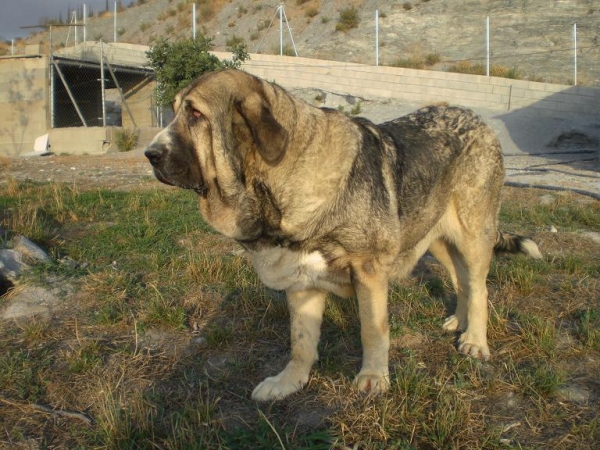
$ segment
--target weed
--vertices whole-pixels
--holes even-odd
[[[120,129],[116,132],[115,141],[117,147],[120,152],[128,152],[134,150],[137,146],[139,134],[137,130]]]
[[[585,347],[596,350],[600,350],[600,309],[596,308],[587,308],[587,309],[579,311],[575,314],[577,336],[580,341]]]
[[[361,113],[361,102],[357,102],[352,108],[350,112],[350,115],[357,115]]]

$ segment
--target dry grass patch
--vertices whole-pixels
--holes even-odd
[[[209,230],[199,216],[194,194],[168,189],[128,192],[83,189],[75,186],[10,182],[0,185],[0,225],[12,234],[26,234],[59,258],[69,256],[77,266],[53,265],[35,268],[19,282],[66,287],[51,319],[38,318],[24,322],[3,322],[0,331],[0,423],[5,432],[0,438],[0,445],[10,448],[43,447],[82,448],[311,448],[401,448],[593,448],[600,439],[598,372],[600,368],[600,247],[580,232],[600,232],[600,202],[576,195],[505,188],[501,224],[505,230],[531,235],[539,243],[546,259],[537,262],[520,256],[495,258],[489,277],[491,361],[483,363],[457,354],[454,335],[443,332],[441,323],[456,301],[443,268],[431,258],[424,258],[410,279],[391,285],[389,301],[391,338],[391,391],[375,400],[358,394],[351,383],[362,361],[356,301],[331,297],[326,309],[319,359],[306,389],[279,403],[257,404],[248,399],[253,388],[263,377],[275,374],[287,363],[289,348],[288,311],[282,294],[264,289],[238,246]],[[10,299],[0,297],[0,311]],[[90,424],[78,416],[70,412],[94,419]],[[551,224],[560,232],[548,232]]]

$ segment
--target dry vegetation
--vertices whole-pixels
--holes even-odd
[[[20,282],[52,287],[62,294],[51,318],[1,323],[0,338],[0,446],[7,448],[298,448],[441,448],[594,448],[600,440],[598,373],[600,369],[600,245],[584,237],[580,231],[600,231],[600,202],[575,195],[506,188],[501,220],[504,229],[532,235],[546,255],[543,262],[517,256],[496,258],[489,277],[491,362],[484,363],[459,356],[454,345],[455,336],[443,332],[440,325],[454,301],[447,276],[434,260],[425,258],[411,279],[393,285],[390,295],[391,357],[392,390],[375,400],[355,393],[351,381],[360,363],[360,339],[355,302],[334,298],[328,303],[319,360],[307,388],[282,402],[260,405],[249,400],[250,391],[264,376],[276,373],[285,363],[289,346],[287,309],[280,294],[264,289],[236,245],[209,230],[198,215],[194,195],[160,186],[139,191],[87,190],[82,186],[10,181],[0,184],[0,226],[11,235],[24,234],[45,247],[57,259],[69,256],[77,265],[56,264],[33,269]],[[10,302],[14,291],[0,299],[0,308]],[[552,223],[560,232],[545,232]]]

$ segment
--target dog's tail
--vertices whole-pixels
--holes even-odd
[[[504,233],[498,230],[496,240],[494,247],[494,253],[501,253],[505,252],[512,253],[523,253],[537,259],[542,259],[543,257],[536,243],[532,240],[521,236],[508,233]]]

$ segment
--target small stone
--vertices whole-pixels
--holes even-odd
[[[36,287],[26,286],[22,289],[16,290],[15,293],[9,296],[9,305],[3,313],[2,316],[3,319],[18,319],[27,318],[35,316],[39,316],[50,317],[50,307],[57,303],[58,299],[51,291],[41,287]]]
[[[549,231],[552,233],[556,233],[558,232],[557,228],[553,225],[552,224],[549,228]]]
[[[21,253],[25,259],[28,259],[37,262],[45,263],[49,263],[52,261],[49,255],[42,249],[37,245],[30,240],[23,236],[16,236],[13,240],[13,249]]]
[[[591,394],[589,390],[583,387],[575,385],[566,385],[558,390],[558,398],[563,401],[569,401],[575,403],[582,404],[586,404],[590,400]]]
[[[583,236],[597,243],[600,243],[600,234],[599,232],[585,231],[581,233]]]
[[[9,280],[15,280],[19,276],[20,276],[23,270],[28,267],[22,260],[22,254],[18,251],[11,249],[2,249],[0,252],[0,272],[3,276]]]
[[[539,198],[540,202],[540,204],[545,205],[550,205],[554,203],[555,201],[555,196],[550,194],[546,194],[544,195],[543,195]]]
[[[64,257],[58,260],[59,263],[69,268],[70,269],[75,269],[78,267],[78,263],[74,260],[71,258],[67,256]]]
[[[202,336],[198,336],[200,337],[196,337],[191,341],[193,345],[203,346],[207,344],[207,340],[206,337]]]

